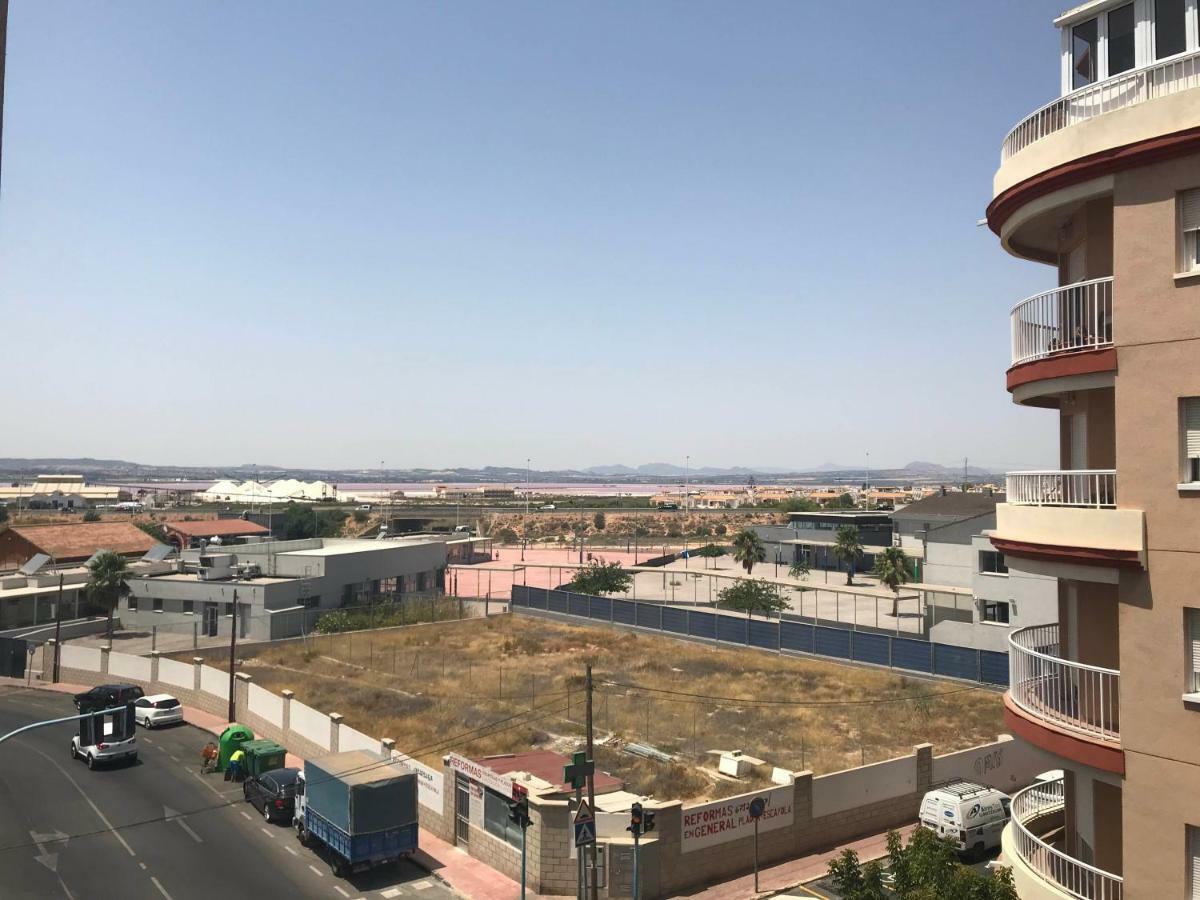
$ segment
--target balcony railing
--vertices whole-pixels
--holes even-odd
[[[1123,890],[1122,878],[1075,859],[1036,834],[1038,820],[1048,818],[1065,811],[1064,780],[1060,779],[1037,783],[1015,794],[1011,806],[1014,849],[1028,867],[1065,892],[1081,900],[1122,900]]]
[[[1060,652],[1058,623],[1017,629],[1009,637],[1010,696],[1013,702],[1031,715],[1068,730],[1078,732],[1093,739],[1114,743],[1120,741],[1119,721],[1120,671],[1064,660]]]
[[[1012,348],[1012,364],[1015,365],[1059,354],[1097,349],[1112,345],[1112,277],[1081,282],[1042,293],[1023,300],[1014,307],[1011,314]]]
[[[1200,53],[1192,53],[1146,67],[1134,70],[1076,90],[1045,105],[1014,127],[1003,140],[1001,156],[1002,163],[1026,147],[1055,132],[1103,114],[1200,86]]]
[[[1015,472],[1006,474],[1006,502],[1013,505],[1034,506],[1100,508],[1116,508],[1116,474],[1114,470],[1046,470]]]

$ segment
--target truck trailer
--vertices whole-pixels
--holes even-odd
[[[417,789],[416,776],[396,761],[377,753],[357,750],[333,754],[305,762],[296,787],[294,828],[303,846],[321,845],[327,849],[333,874],[339,876],[398,861],[416,851],[418,843]]]

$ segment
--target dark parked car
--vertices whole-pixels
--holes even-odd
[[[257,776],[247,778],[243,783],[245,799],[258,809],[268,822],[276,821],[291,824],[293,818],[297,777],[300,770],[296,768],[282,768],[269,771]]]
[[[141,687],[129,684],[109,684],[96,686],[88,691],[74,695],[74,702],[77,710],[82,710],[84,702],[92,709],[105,709],[117,707],[129,702],[138,700],[144,696],[144,692]]]

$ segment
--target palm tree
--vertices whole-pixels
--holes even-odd
[[[129,572],[126,559],[118,553],[111,551],[102,551],[89,563],[89,578],[85,589],[88,599],[107,611],[107,639],[111,644],[114,612],[122,598],[128,596],[131,592],[125,580]]]
[[[901,585],[911,579],[908,564],[908,559],[904,551],[899,547],[892,546],[885,548],[876,556],[872,574],[879,579],[881,583],[892,589],[894,595],[892,614],[895,618],[898,614],[898,593]]]
[[[863,547],[856,527],[847,525],[838,528],[835,534],[835,543],[833,549],[834,556],[847,566],[847,585],[853,585],[854,565],[863,554]]]
[[[734,549],[733,558],[744,567],[748,575],[752,573],[753,566],[758,563],[764,562],[766,558],[766,551],[759,536],[753,531],[746,529],[734,536],[732,543]]]
[[[790,577],[800,580],[806,579],[811,571],[811,567],[805,559],[801,559],[791,565],[789,569],[789,573]]]

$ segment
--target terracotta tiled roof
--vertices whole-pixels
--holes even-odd
[[[473,760],[499,774],[506,774],[512,772],[526,772],[552,784],[559,785],[558,792],[569,792],[573,790],[570,785],[562,782],[563,767],[570,764],[571,760],[562,754],[549,750],[538,750],[520,753],[479,758]],[[624,788],[623,780],[597,769],[594,778],[594,789],[596,793],[606,793]]]
[[[142,555],[157,542],[136,526],[127,522],[101,522],[51,525],[13,526],[12,531],[32,544],[42,552],[49,554],[59,562],[89,559],[97,550],[110,550],[126,556]]]
[[[254,522],[241,519],[224,519],[222,520],[187,521],[173,521],[164,523],[164,528],[169,532],[175,532],[191,538],[202,538],[268,534],[269,528]]]

